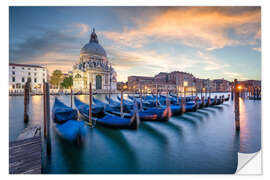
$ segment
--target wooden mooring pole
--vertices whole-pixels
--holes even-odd
[[[178,88],[176,88],[177,101],[177,105],[179,105],[179,93],[178,95],[179,91],[178,93]]]
[[[43,92],[44,100],[43,98],[44,108],[44,138],[46,138],[46,144],[47,154],[50,155],[51,153],[51,148],[50,131],[50,91],[49,84],[47,82],[43,82]]]
[[[182,95],[181,100],[181,114],[184,114],[186,110],[185,107],[186,98],[185,91],[185,86],[184,89],[184,98]]]
[[[30,87],[31,89],[30,84],[30,80],[28,77],[26,84],[25,82],[24,93],[24,121],[26,124],[29,120],[29,107],[30,91]]]
[[[120,107],[121,111],[121,116],[123,119],[123,88],[121,91],[121,103]]]
[[[89,86],[89,124],[92,128],[93,125],[92,118],[92,85],[90,81]]]
[[[158,107],[158,87],[156,83],[156,107]]]
[[[231,100],[233,100],[234,96],[234,90],[235,84],[231,86]]]
[[[71,97],[70,96],[71,100],[71,109],[73,106],[73,91],[71,86],[71,88],[70,91],[71,89],[70,95]]]
[[[141,83],[140,86],[140,110],[144,109],[142,107],[142,94]]]
[[[234,103],[235,107],[234,105],[235,111],[234,109],[235,113],[235,122],[236,130],[240,130],[240,117],[239,102],[239,92],[237,79],[234,80],[235,89],[234,87],[235,101],[235,105]]]

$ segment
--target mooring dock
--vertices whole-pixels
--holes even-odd
[[[42,162],[41,160],[42,156],[42,142],[40,134],[40,127],[36,127],[34,128],[28,129],[24,131],[25,132],[21,134],[17,140],[9,143],[9,173],[12,174],[41,174]]]

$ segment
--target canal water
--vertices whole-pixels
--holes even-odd
[[[192,173],[196,174],[207,173],[233,173],[237,170],[238,152],[249,153],[253,153],[261,150],[261,101],[257,101],[245,99],[240,99],[240,119],[241,129],[239,133],[235,132],[234,117],[234,104],[231,100],[215,107],[210,107],[201,109],[196,112],[185,113],[184,115],[170,118],[169,122],[145,122],[141,123],[138,130],[121,130],[111,129],[98,125],[94,128],[87,127],[86,135],[83,144],[79,146],[66,142],[59,137],[55,132],[53,122],[50,129],[52,149],[50,158],[43,156],[43,162],[44,166],[43,173],[55,174],[76,173],[110,174],[121,173],[134,174],[138,173],[179,174],[185,174]],[[30,99],[30,120],[28,124],[23,123],[23,96],[9,96],[9,141],[15,140],[25,127],[33,125],[42,125],[43,119],[43,96],[32,96]],[[70,104],[70,96],[57,96],[68,105]],[[80,95],[79,98],[88,103],[88,96]],[[51,107],[54,101],[55,96],[50,96]],[[104,100],[104,95],[96,95],[97,98]]]

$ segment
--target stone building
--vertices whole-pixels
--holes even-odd
[[[10,63],[9,66],[9,92],[13,94],[15,93],[19,94],[24,93],[24,87],[29,77],[31,84],[31,91],[34,93],[40,93],[44,90],[42,89],[43,85],[43,81],[47,82],[48,78],[48,72],[46,68],[42,66],[36,65],[24,64],[20,64]]]
[[[89,42],[82,47],[80,54],[79,61],[74,65],[72,73],[73,75],[73,85],[74,91],[78,91],[82,92],[87,90],[88,92],[90,81],[93,89],[100,92],[108,92],[109,90],[114,91],[116,90],[117,82],[117,75],[114,69],[111,65],[107,57],[106,51],[104,49],[99,43],[97,35],[95,32],[95,28],[91,34]]]

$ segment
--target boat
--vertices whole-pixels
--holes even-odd
[[[166,113],[166,108],[164,108],[158,107],[160,108],[152,107],[154,108],[143,109],[138,111],[139,116],[141,121],[168,121],[169,117],[168,113]],[[126,118],[130,118],[132,117],[134,113],[133,109],[132,109],[128,112],[124,112],[121,114],[120,109],[110,104],[103,103],[103,102],[94,98],[93,97],[93,101],[98,104],[102,104],[105,108],[105,111],[118,116],[122,116]],[[125,102],[132,103],[132,101],[127,100],[123,99],[123,106]]]
[[[104,114],[104,106],[100,105],[96,105],[92,106],[92,115],[96,117],[102,117]],[[76,97],[74,97],[74,101],[76,106],[79,106],[82,110],[83,108],[85,112],[88,111],[89,111],[89,105],[84,103],[81,101]]]
[[[57,98],[55,98],[55,100],[52,111],[52,116],[55,126],[54,126],[56,131],[59,136],[65,140],[72,142],[79,142],[85,134],[86,133],[84,123],[83,121],[78,121],[77,118],[78,118],[77,111],[67,106],[63,103]]]
[[[230,93],[227,98],[224,99],[224,101],[229,101],[230,97]]]
[[[57,123],[62,123],[69,120],[73,119],[77,119],[78,117],[78,115],[76,110],[69,107],[64,104],[57,98],[55,98],[54,104],[52,110],[52,117],[54,122]]]
[[[121,102],[114,100],[113,99],[108,97],[107,95],[105,98],[108,103],[113,105],[114,106],[118,106],[120,109],[121,103]],[[127,103],[123,103],[123,111],[125,112],[129,112],[132,108],[133,110],[133,103],[131,104]]]
[[[156,107],[156,101],[151,101],[143,99],[143,96],[142,98],[138,97],[133,97],[129,95],[128,94],[128,98],[133,101],[137,102],[139,109],[144,109]],[[142,108],[141,106],[142,103]]]
[[[139,125],[140,122],[139,117],[137,113],[134,113],[134,116],[129,119],[127,118],[123,118],[109,113],[105,111],[104,111],[103,115],[98,116],[97,117],[95,113],[92,114],[92,120],[99,124],[109,127],[113,128],[130,129],[137,129]],[[85,103],[84,103],[77,98],[75,97],[74,99],[75,105],[79,112],[81,117],[85,120],[88,121],[89,119],[89,105]],[[96,105],[94,104],[92,104],[92,108],[94,109]]]

